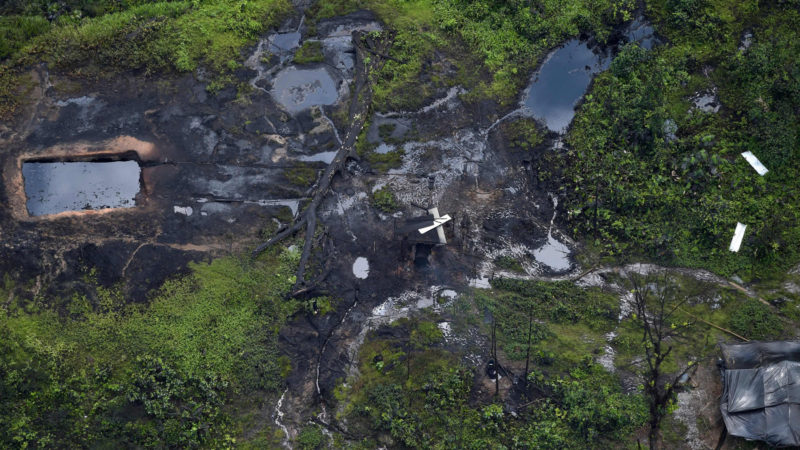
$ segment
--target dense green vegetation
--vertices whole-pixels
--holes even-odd
[[[42,306],[38,302],[12,306],[0,316],[0,329],[4,337],[0,345],[0,447],[15,448],[27,446],[80,447],[88,443],[102,447],[119,445],[183,447],[192,446],[220,447],[232,444],[247,424],[241,420],[249,408],[258,409],[257,399],[280,388],[289,366],[277,349],[277,330],[299,305],[282,299],[293,283],[293,273],[300,253],[287,250],[279,255],[274,252],[256,263],[231,257],[192,266],[192,274],[166,283],[148,305],[126,304],[117,292],[100,288],[96,297],[75,296],[60,305]]]
[[[41,1],[27,6],[6,7],[7,14],[0,21],[0,60],[7,59],[0,70],[0,117],[8,117],[20,105],[20,69],[29,64],[46,62],[52,69],[75,76],[89,77],[110,76],[124,70],[140,71],[148,74],[175,71],[193,71],[202,65],[210,69],[212,80],[208,88],[217,89],[231,82],[231,72],[241,66],[240,50],[283,19],[291,9],[288,0],[247,0],[141,1],[122,2],[99,0],[62,2]]]
[[[636,46],[626,46],[607,72],[597,77],[568,134],[569,150],[561,160],[572,230],[609,254],[627,257],[645,257],[672,264],[707,268],[725,275],[737,274],[745,279],[766,278],[780,274],[800,259],[800,201],[800,166],[794,163],[800,155],[800,72],[797,57],[800,47],[800,14],[797,2],[753,3],[672,0],[648,3],[648,9],[668,43],[649,52]],[[714,91],[722,106],[718,113],[697,110],[689,100],[695,93]],[[740,253],[727,251],[737,221],[748,226]],[[761,178],[739,154],[751,150],[771,171]],[[739,48],[744,31],[753,31],[754,40],[750,49]],[[676,136],[671,138],[669,119],[677,126]]]
[[[378,109],[401,110],[413,109],[434,93],[434,88],[463,83],[471,91],[469,96],[474,99],[491,98],[503,104],[512,102],[536,65],[550,50],[567,38],[587,31],[603,42],[608,38],[614,25],[630,18],[635,2],[628,0],[604,0],[589,2],[579,0],[559,1],[512,2],[483,0],[418,0],[408,1],[386,0],[325,0],[315,4],[310,14],[313,19],[335,16],[360,9],[373,10],[396,34],[390,54],[394,59],[388,61],[378,73],[374,74],[376,80],[374,102]],[[448,63],[456,65],[456,73],[449,72],[444,61],[434,59],[434,52],[444,53]]]
[[[585,335],[611,328],[616,317],[611,302],[613,298],[598,291],[585,291],[567,283],[550,284],[496,279],[494,291],[476,292],[475,302],[463,301],[452,308],[460,312],[453,326],[476,328],[488,333],[488,324],[475,321],[482,310],[488,310],[497,322],[498,339],[503,352],[502,360],[524,361],[529,317],[519,311],[534,310],[533,349],[528,387],[519,403],[524,404],[513,416],[504,408],[509,392],[493,397],[494,387],[476,383],[476,372],[485,368],[465,366],[458,354],[444,346],[443,335],[435,323],[423,319],[397,321],[384,331],[369,338],[360,351],[360,377],[341,387],[337,395],[351,432],[364,437],[362,444],[366,448],[382,445],[430,448],[607,448],[616,441],[628,439],[631,433],[645,423],[647,415],[643,396],[622,394],[618,378],[594,362],[593,350],[604,342]],[[515,372],[522,373],[521,367],[510,362]],[[573,339],[584,343],[576,347]],[[562,344],[573,347],[569,352]]]

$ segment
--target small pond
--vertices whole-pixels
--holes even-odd
[[[521,102],[527,114],[542,121],[552,131],[563,133],[571,122],[575,114],[574,108],[585,93],[594,75],[607,69],[612,61],[616,48],[606,48],[590,47],[587,42],[574,39],[551,53],[534,76]],[[622,45],[626,42],[635,42],[643,48],[650,49],[658,42],[651,25],[642,18],[636,18],[622,32]]]
[[[595,53],[586,43],[574,39],[551,54],[536,75],[523,101],[524,105],[532,116],[543,121],[550,130],[558,132],[563,132],[573,119],[575,112],[575,105],[584,94],[594,75],[608,68],[611,60],[610,56]]]
[[[550,268],[553,272],[560,272],[568,270],[571,266],[569,258],[570,251],[567,246],[554,238],[552,234],[548,234],[548,241],[541,247],[534,251],[534,258],[539,262]]]
[[[332,105],[338,100],[339,94],[336,88],[336,84],[325,68],[309,69],[298,69],[294,67],[288,67],[276,75],[273,83],[272,96],[291,113],[295,113],[317,105]]]
[[[111,208],[135,207],[135,198],[140,189],[140,165],[134,161],[113,161],[111,162],[24,162],[22,169],[27,200],[27,208],[30,214],[35,216],[60,213],[65,211],[92,210]]]

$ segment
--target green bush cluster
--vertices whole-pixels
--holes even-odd
[[[282,298],[294,282],[293,272],[300,253],[288,250],[279,255],[272,253],[255,264],[231,257],[193,266],[190,276],[166,282],[161,292],[145,305],[123,305],[102,290],[91,305],[79,297],[69,317],[52,310],[34,311],[26,305],[14,306],[0,316],[0,330],[5,338],[0,341],[0,446],[5,448],[36,447],[81,447],[88,443],[102,447],[126,446],[223,447],[231,445],[238,426],[227,404],[260,392],[276,392],[281,386],[287,363],[278,351],[277,330],[300,305]]]
[[[299,434],[296,441],[299,449],[304,450],[315,450],[323,447],[323,445],[326,441],[326,438],[319,426],[315,425],[309,425],[302,429]]]
[[[502,128],[505,135],[510,145],[514,148],[525,151],[530,151],[543,142],[544,138],[536,121],[531,119],[521,119],[505,124]]]
[[[483,368],[468,368],[431,348],[418,350],[418,359],[433,362],[416,365],[414,375],[407,381],[404,365],[383,359],[380,370],[376,370],[373,356],[378,348],[382,349],[380,354],[388,356],[391,343],[371,336],[365,344],[368,352],[361,360],[362,377],[347,394],[340,396],[349,426],[368,437],[362,444],[366,446],[378,446],[377,442],[390,442],[395,446],[415,448],[604,448],[615,447],[615,442],[625,439],[646,422],[647,408],[642,395],[627,395],[622,392],[617,378],[592,361],[590,356],[574,366],[563,376],[547,379],[538,373],[531,374],[530,383],[548,394],[531,405],[517,409],[515,415],[509,414],[500,403],[475,399],[473,388],[474,371]]]
[[[384,213],[391,213],[396,212],[399,206],[393,192],[389,186],[385,186],[372,193],[372,205]]]
[[[730,317],[730,325],[732,330],[740,335],[752,340],[766,340],[775,338],[781,336],[784,328],[778,316],[767,306],[754,300],[748,300],[733,312]]]
[[[576,235],[588,239],[612,255],[642,256],[677,265],[708,268],[724,275],[737,274],[746,279],[773,277],[800,260],[800,247],[792,244],[800,238],[800,206],[786,199],[796,198],[800,189],[798,165],[791,163],[798,155],[800,84],[797,56],[800,51],[800,12],[787,3],[767,4],[671,0],[650,5],[652,15],[659,20],[659,32],[669,37],[669,44],[647,51],[635,45],[626,46],[611,65],[611,70],[598,76],[574,121],[567,138],[569,151],[557,157],[564,176],[569,224]],[[695,92],[713,89],[724,108],[716,114],[696,110],[689,100]],[[737,221],[748,226],[742,249],[736,254],[727,249]],[[771,171],[761,178],[739,154],[751,150]],[[750,49],[738,49],[745,27],[751,27],[755,37]],[[668,119],[678,125],[675,139],[666,134]]]
[[[308,64],[322,62],[324,58],[322,50],[322,43],[319,41],[305,41],[301,47],[296,52],[292,61],[297,64]]]

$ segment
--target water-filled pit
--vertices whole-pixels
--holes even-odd
[[[535,118],[541,119],[550,130],[558,132],[564,131],[571,121],[575,113],[574,108],[578,101],[584,94],[594,75],[606,69],[609,65],[611,60],[610,56],[595,53],[587,44],[575,39],[552,53],[544,63],[536,76],[523,101],[524,105]]]
[[[543,121],[549,130],[561,133],[569,126],[575,114],[575,106],[585,93],[594,76],[608,68],[617,49],[612,48],[590,47],[588,43],[576,39],[572,39],[549,55],[533,79],[522,101],[525,113]],[[652,26],[642,18],[637,18],[623,31],[622,42],[634,42],[646,49],[650,49],[659,42],[654,35]]]
[[[273,83],[272,96],[291,113],[295,113],[317,105],[332,105],[338,100],[339,94],[333,79],[326,69],[322,68],[312,69],[298,69],[294,67],[288,67],[277,74]]]
[[[127,208],[135,206],[136,196],[140,190],[140,181],[141,169],[137,161],[110,161],[106,162],[24,162],[22,168],[28,213],[34,216],[55,214],[67,211],[94,210],[113,208]]]

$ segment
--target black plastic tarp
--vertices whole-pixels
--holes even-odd
[[[773,446],[800,446],[800,341],[777,341],[775,342],[751,342],[743,344],[722,345],[724,390],[721,400],[721,412],[729,434],[751,440],[762,440]]]

